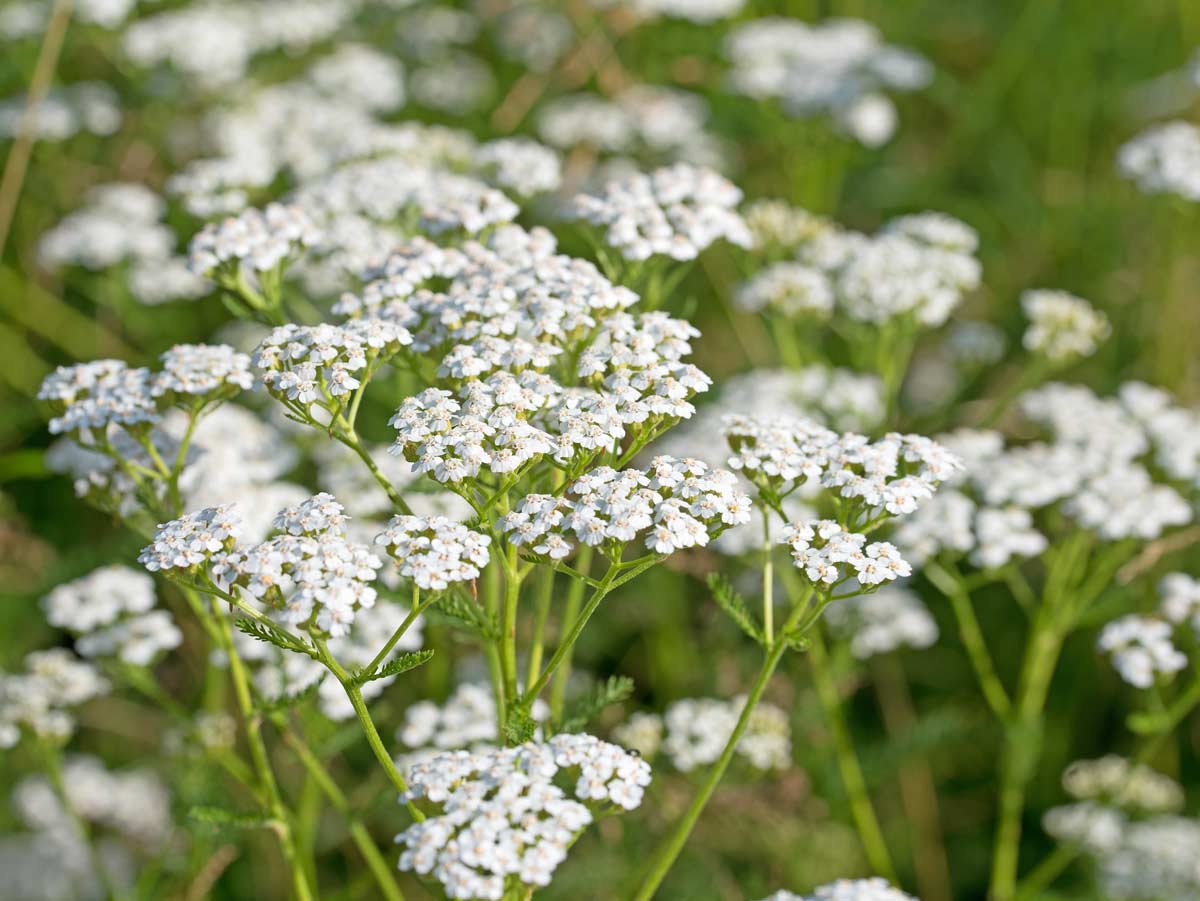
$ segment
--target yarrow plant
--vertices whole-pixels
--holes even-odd
[[[1200,415],[1147,375],[1187,395],[1186,264],[1200,130],[1183,120],[1150,127],[1115,151],[1115,169],[1141,191],[1096,193],[1068,167],[1075,146],[1096,154],[1120,142],[1073,140],[1072,122],[1108,122],[1084,104],[1048,131],[1055,167],[1039,183],[1055,205],[1021,260],[1000,256],[1025,168],[999,165],[1012,141],[989,145],[978,178],[1002,171],[1012,203],[933,189],[964,183],[955,156],[981,146],[983,114],[956,119],[975,89],[863,20],[760,17],[744,0],[597,0],[585,3],[371,4],[293,0],[140,8],[128,0],[5,5],[0,32],[35,69],[28,93],[0,101],[0,137],[12,139],[0,192],[1,274],[13,325],[0,325],[4,390],[36,394],[53,440],[43,457],[103,519],[62,516],[53,488],[7,492],[10,481],[43,475],[41,447],[0,456],[0,576],[33,602],[6,614],[13,659],[0,674],[0,742],[16,831],[0,836],[1,893],[23,898],[428,896],[495,901],[553,897],[700,897],[712,892],[794,901],[944,901],[986,890],[991,901],[1029,901],[1059,890],[1135,901],[1196,896],[1200,823],[1187,814],[1189,750],[1167,746],[1199,704],[1200,583],[1191,571],[1200,487]],[[1059,267],[1059,208],[1086,190],[1088,247],[1109,247],[1101,213],[1118,202],[1168,211],[1172,241],[1145,240],[1150,271]],[[1097,677],[1071,683],[1079,711],[1095,696],[1128,707],[1129,753],[1071,763],[1036,837],[1030,805],[1057,792],[1040,774],[1079,755],[1051,691],[1063,663]],[[54,213],[79,186],[80,204],[38,235],[48,211],[12,218],[51,184]],[[23,179],[26,161],[88,160],[71,178]],[[910,178],[908,160],[929,152],[928,123],[940,128],[934,180]],[[1030,272],[1073,274],[1081,294],[1029,287]],[[972,802],[941,805],[948,759]],[[70,80],[81,47],[89,79],[118,66],[120,86]],[[1196,60],[1148,92],[1200,86]],[[55,512],[42,539],[25,531],[24,507]],[[991,856],[959,851],[989,831]],[[1126,367],[1128,347],[1165,353]],[[1132,104],[1181,117],[1185,103]],[[905,119],[917,133],[884,150]]]

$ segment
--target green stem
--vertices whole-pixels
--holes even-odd
[[[359,457],[388,497],[395,508],[404,514],[413,515],[411,508],[396,489],[382,472],[362,443],[355,431],[351,427],[347,430],[338,429],[333,436],[341,443],[352,450]]]
[[[789,633],[798,620],[807,602],[807,598],[796,603],[779,639],[769,647],[763,663],[747,697],[738,720],[718,759],[708,773],[696,796],[675,829],[653,855],[648,873],[633,897],[634,901],[649,901],[655,894],[684,847],[701,814],[723,777],[768,683],[789,644]]]
[[[420,588],[414,583],[412,590],[413,594],[410,612],[363,672],[372,673],[381,665],[399,641],[412,625],[420,614],[433,601],[433,596],[427,599],[425,605],[420,604]]]
[[[1138,765],[1145,764],[1152,759],[1175,729],[1200,703],[1200,679],[1198,679],[1161,714],[1155,714],[1155,731],[1144,736],[1140,748],[1132,757],[1130,770],[1131,778]],[[1061,845],[1037,865],[1018,885],[1016,896],[1017,901],[1035,901],[1042,896],[1044,891],[1080,854],[1082,850],[1078,845]],[[1124,786],[1112,794],[1119,795],[1124,791]]]
[[[925,563],[923,572],[928,580],[949,599],[967,655],[989,706],[997,717],[1002,720],[1007,717],[1011,708],[1011,701],[995,671],[994,665],[969,595],[959,575],[933,561]]]
[[[1045,701],[1061,647],[1063,637],[1051,619],[1044,600],[1033,627],[1034,631],[1024,660],[1014,712],[1006,727],[999,798],[999,812],[993,859],[989,897],[994,901],[1011,901],[1015,897],[1022,815],[1027,787],[1035,768],[1039,753]]]
[[[839,692],[830,670],[829,659],[819,624],[815,624],[807,634],[809,639],[809,654],[814,682],[823,713],[828,723],[840,772],[854,822],[868,862],[873,871],[895,883],[897,879],[888,849],[872,805],[863,774],[849,733]]]
[[[546,686],[556,671],[570,660],[574,646],[588,621],[612,587],[618,568],[613,564],[608,571],[569,628],[547,665],[538,678],[528,689],[523,698],[523,702],[527,705],[532,703]],[[563,690],[565,695],[565,676]]]
[[[569,647],[558,671],[555,675],[550,697],[550,709],[553,721],[560,721],[563,711],[567,686],[571,670],[573,647]],[[578,619],[585,587],[582,580],[574,580],[569,586],[560,628],[564,635]],[[575,562],[577,572],[587,576],[591,565],[593,553],[591,546],[582,546],[579,551]],[[535,680],[530,680],[530,685],[534,684]]]
[[[516,664],[516,637],[520,582],[518,568],[517,549],[515,545],[509,545],[503,556],[505,591],[502,611],[500,652],[502,673],[504,680],[505,697],[512,702],[518,698]],[[507,711],[503,711],[505,715],[501,720],[506,720]]]
[[[355,815],[348,800],[325,767],[305,742],[286,725],[286,721],[280,716],[276,721],[286,742],[333,806],[345,819],[351,837],[375,879],[383,896],[388,901],[403,901],[404,897],[393,875],[390,867],[362,822]]]
[[[397,769],[374,724],[359,688],[353,681],[352,677],[332,655],[324,639],[313,635],[313,641],[318,650],[321,660],[343,687],[352,705],[369,745],[397,792],[402,796],[406,796],[408,791],[407,783]],[[406,800],[405,804],[414,820],[420,822],[426,818],[411,800]]]
[[[293,890],[299,901],[309,901],[313,896],[294,842],[291,816],[282,799],[261,732],[261,720],[254,708],[247,672],[235,646],[227,617],[223,616],[217,606],[217,598],[212,598],[213,615],[217,622],[224,651],[228,658],[231,680],[253,764],[272,815],[276,821],[275,830],[292,877]]]
[[[773,581],[773,550],[770,534],[770,508],[762,507],[763,535],[763,630],[768,647],[774,640],[773,613],[774,604]]]
[[[536,599],[535,619],[526,679],[526,685],[531,684],[540,672],[543,659],[546,627],[553,594],[556,573],[554,569],[546,568],[542,575],[542,583]]]

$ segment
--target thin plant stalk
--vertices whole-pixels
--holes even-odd
[[[901,797],[908,820],[912,825],[912,856],[920,897],[925,901],[953,901],[953,892],[935,783],[931,767],[925,758],[906,760],[899,769],[899,782]],[[893,740],[901,739],[915,728],[917,719],[908,682],[903,667],[893,654],[876,655],[872,660],[873,682],[886,730]]]
[[[988,705],[1001,721],[1007,717],[1011,708],[1011,701],[997,674],[969,595],[959,575],[931,560],[926,563],[923,571],[927,579],[947,597],[951,604],[961,639]]]
[[[321,660],[343,687],[350,701],[371,749],[397,792],[403,796],[407,796],[408,788],[406,781],[399,772],[392,757],[388,752],[371,717],[360,689],[351,676],[339,662],[333,657],[324,639],[314,636],[313,641],[320,655]],[[419,822],[424,820],[426,816],[409,799],[404,802],[412,818]]]
[[[404,901],[404,896],[395,880],[391,867],[384,858],[364,824],[354,813],[349,801],[334,780],[328,771],[305,741],[283,722],[281,731],[285,741],[295,754],[311,777],[345,821],[351,837],[376,881],[382,896],[389,901]]]
[[[832,738],[838,767],[847,796],[851,814],[869,865],[874,872],[896,882],[895,869],[872,804],[866,784],[849,732],[839,691],[834,681],[819,623],[807,633],[812,675],[818,698]]]
[[[556,721],[561,719],[565,702],[566,691],[571,671],[573,646],[568,649],[554,678],[549,701],[552,716]],[[575,579],[569,585],[560,627],[561,633],[564,637],[578,619],[584,593],[585,585],[582,579]],[[584,576],[588,575],[591,565],[593,552],[590,546],[584,546],[579,549],[575,562],[576,570]],[[530,686],[536,680],[530,679]]]
[[[77,832],[88,856],[89,862],[107,897],[113,899],[122,898],[122,893],[117,890],[92,838],[92,831],[86,820],[79,814],[78,810],[68,794],[63,776],[59,749],[45,742],[42,749],[43,763],[50,783],[64,811]]]
[[[72,0],[55,0],[41,44],[27,95],[26,105],[0,179],[0,257],[4,252],[36,138],[36,120],[38,111],[48,91],[58,63],[73,7]]]
[[[275,830],[292,877],[293,890],[299,901],[309,901],[313,896],[302,862],[299,858],[294,839],[292,817],[281,796],[261,732],[261,717],[254,707],[247,673],[235,646],[227,617],[221,616],[216,599],[212,598],[213,614],[216,619],[222,642],[222,649],[229,659],[229,670],[239,711],[251,754],[251,758],[271,813],[276,821]]]
[[[809,592],[802,600],[796,602],[777,640],[769,646],[762,665],[751,688],[734,729],[717,760],[709,771],[696,796],[680,821],[667,839],[654,854],[648,873],[633,897],[636,901],[651,901],[684,847],[705,807],[721,781],[770,679],[789,645],[790,630],[799,622],[807,606]]]

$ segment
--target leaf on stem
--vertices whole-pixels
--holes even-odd
[[[487,639],[496,640],[499,636],[498,626],[477,604],[456,592],[448,592],[436,601],[427,611],[427,615],[432,613],[431,619],[447,621]]]
[[[193,806],[188,813],[189,818],[197,822],[220,828],[239,829],[271,828],[276,825],[276,820],[266,811],[237,812],[214,806]]]
[[[400,674],[406,672],[422,665],[430,660],[434,654],[434,650],[420,650],[422,651],[402,653],[372,672],[356,672],[352,678],[353,685],[362,685],[368,682]]]
[[[257,705],[260,711],[268,714],[281,712],[293,707],[303,705],[315,697],[324,679],[323,675],[310,685],[296,692],[282,695],[272,700],[263,700]]]
[[[537,721],[530,715],[529,711],[515,705],[509,712],[505,724],[504,731],[507,744],[512,745],[522,744],[532,739],[538,727]]]
[[[744,599],[723,575],[716,573],[711,573],[707,581],[715,601],[740,628],[744,633],[759,644],[765,646],[765,638],[759,625],[754,619]]]
[[[633,679],[627,676],[617,676],[613,675],[596,686],[572,708],[570,715],[562,720],[558,732],[575,732],[585,727],[587,723],[608,706],[624,701],[633,693],[634,685]]]
[[[287,651],[313,656],[312,649],[285,631],[266,621],[238,618],[235,624],[239,631],[258,640],[268,643]]]

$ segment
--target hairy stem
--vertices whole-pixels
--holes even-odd
[[[558,671],[554,676],[550,697],[551,716],[556,721],[561,720],[564,706],[567,686],[571,671],[573,648],[568,649]],[[567,596],[560,626],[561,635],[565,635],[578,619],[582,603],[585,586],[582,579],[574,579],[568,588]],[[578,552],[575,563],[576,570],[586,578],[590,570],[593,552],[590,546],[582,546]],[[530,685],[534,685],[535,679],[530,679]]]

